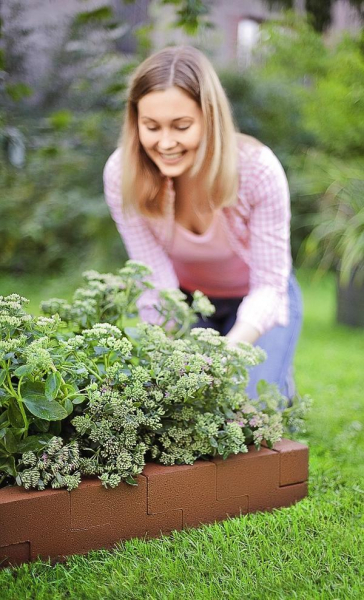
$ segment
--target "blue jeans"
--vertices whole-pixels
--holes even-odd
[[[267,352],[267,361],[250,369],[250,378],[247,388],[248,395],[252,398],[257,398],[256,386],[259,380],[263,379],[270,383],[276,383],[281,393],[290,399],[294,396],[296,392],[293,374],[293,359],[302,324],[303,307],[300,287],[293,273],[292,273],[289,280],[289,302],[290,318],[287,326],[276,326],[259,338],[255,345],[259,346]],[[219,331],[222,335],[226,335],[236,321],[237,310],[243,298],[208,298],[215,305],[216,311],[212,316],[206,319],[200,318],[194,327],[210,327]],[[190,302],[192,296],[182,289]]]

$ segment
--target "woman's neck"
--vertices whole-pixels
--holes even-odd
[[[201,234],[205,233],[212,223],[215,211],[209,200],[200,180],[193,178],[184,179],[178,178],[174,179],[175,199],[175,221],[194,233]]]
[[[207,212],[211,213],[212,208],[203,185],[201,178],[197,177],[191,177],[187,174],[183,174],[180,176],[173,179],[173,183],[176,197],[176,208],[193,212]]]

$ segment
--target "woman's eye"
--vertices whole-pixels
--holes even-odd
[[[186,125],[188,126],[181,127],[177,126],[175,127],[177,131],[185,131],[189,129],[190,125]],[[147,130],[153,132],[157,131],[159,128],[157,127],[147,126]]]

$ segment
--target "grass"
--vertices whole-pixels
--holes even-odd
[[[69,558],[66,563],[53,566],[40,562],[0,572],[0,600],[59,600],[69,598],[77,600],[188,600],[214,600],[226,598],[230,600],[315,600],[358,599],[363,597],[363,491],[364,439],[363,424],[364,402],[364,336],[362,331],[335,324],[334,315],[334,281],[330,276],[314,285],[307,271],[298,274],[304,292],[305,306],[305,322],[296,357],[296,374],[299,390],[312,395],[315,401],[306,432],[300,439],[310,445],[310,480],[309,497],[294,506],[269,513],[258,513],[183,532],[176,532],[172,536],[150,541],[134,540],[120,544],[114,552],[99,551]],[[58,280],[43,282],[40,292],[32,293],[39,284],[23,280],[17,291],[34,298],[33,307],[42,298],[62,294],[66,284]],[[14,291],[9,278],[1,287],[3,294]]]

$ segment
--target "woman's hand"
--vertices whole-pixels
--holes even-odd
[[[236,346],[240,342],[247,342],[253,344],[260,336],[259,331],[253,326],[248,323],[244,322],[235,323],[235,324],[226,336],[229,346]]]

